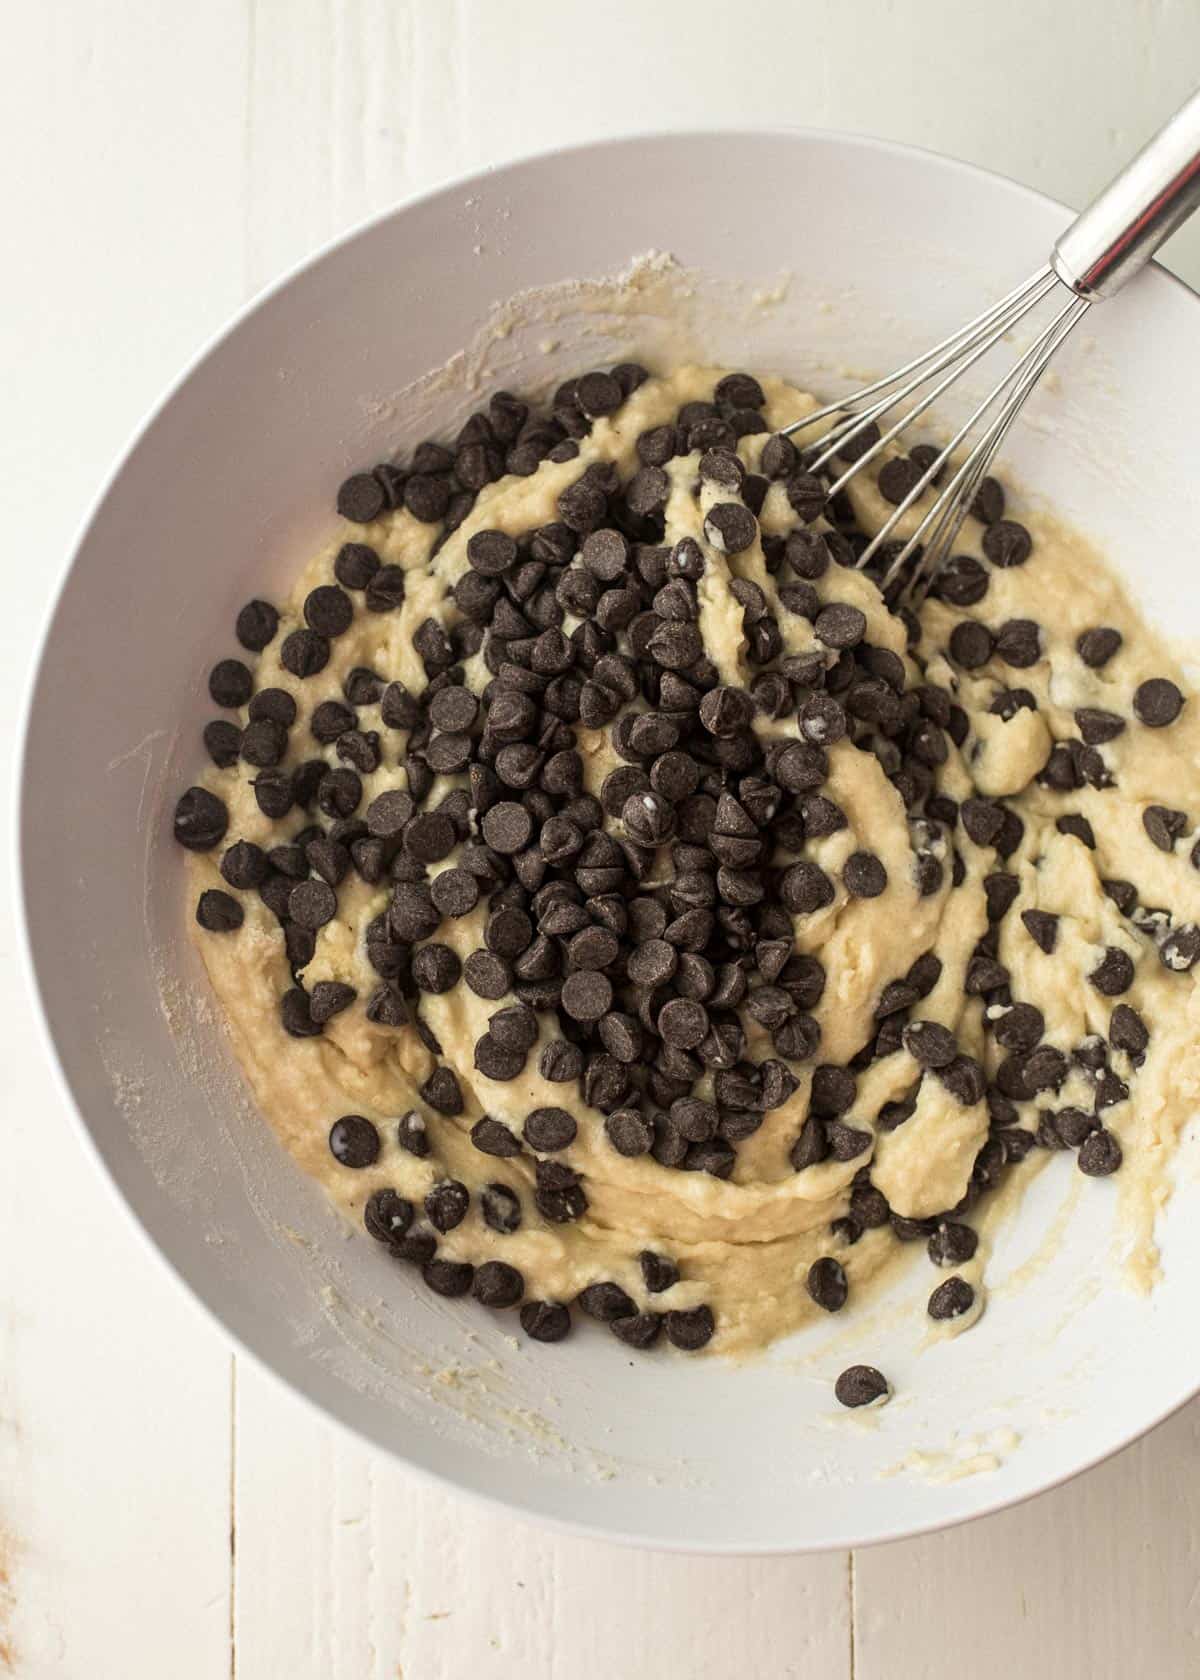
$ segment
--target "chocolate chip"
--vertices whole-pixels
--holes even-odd
[[[1016,668],[1028,668],[1037,663],[1041,656],[1041,628],[1031,619],[1012,619],[1003,624],[996,636],[995,653],[1002,661]]]
[[[575,383],[575,403],[589,419],[597,419],[615,412],[622,404],[624,396],[621,386],[611,374],[599,371],[592,371],[581,376]]]
[[[848,1368],[839,1375],[835,1384],[835,1396],[841,1405],[848,1408],[855,1408],[871,1404],[888,1395],[890,1391],[887,1379],[876,1368],[865,1365],[856,1365]]]
[[[499,956],[488,951],[478,950],[469,955],[464,966],[464,977],[471,990],[481,997],[491,1000],[497,1000],[508,993],[512,984],[512,975],[507,965]]]
[[[665,1004],[659,1012],[657,1023],[659,1033],[668,1044],[678,1049],[689,1050],[700,1044],[709,1030],[708,1016],[703,1004],[687,998],[676,998]]]
[[[340,487],[337,496],[337,511],[343,517],[353,522],[365,524],[375,520],[384,510],[386,505],[385,492],[374,476],[368,473],[351,475]]]
[[[580,971],[569,976],[563,984],[561,998],[561,1007],[573,1019],[582,1023],[598,1021],[612,1007],[613,993],[611,982],[603,974],[593,971]]]
[[[826,1134],[830,1152],[836,1160],[847,1161],[855,1158],[871,1146],[871,1134],[837,1120],[831,1120],[826,1123]]]
[[[1146,727],[1159,728],[1166,727],[1176,720],[1184,704],[1184,697],[1174,683],[1164,678],[1152,678],[1140,684],[1134,694],[1133,707],[1136,716]]]
[[[218,662],[211,670],[208,683],[209,693],[215,704],[227,708],[236,709],[246,704],[252,692],[253,680],[250,670],[242,661],[230,658]]]
[[[243,925],[244,912],[241,904],[229,894],[219,889],[206,889],[199,897],[196,912],[196,922],[207,931],[219,933],[235,931]]]
[[[960,1317],[973,1306],[975,1298],[974,1288],[961,1277],[951,1277],[941,1284],[930,1295],[927,1308],[930,1317],[939,1321],[951,1320]]]
[[[654,1142],[654,1127],[649,1119],[634,1109],[616,1109],[605,1118],[605,1132],[614,1149],[624,1157],[636,1157],[648,1153]]]
[[[929,1237],[927,1246],[930,1259],[934,1264],[945,1268],[956,1267],[969,1261],[975,1254],[978,1244],[978,1234],[970,1227],[959,1222],[942,1220]]]
[[[466,1216],[470,1203],[470,1194],[466,1186],[458,1180],[448,1179],[435,1184],[424,1199],[424,1210],[430,1221],[439,1232],[445,1233],[457,1227]]]
[[[1087,1136],[1080,1147],[1077,1159],[1079,1168],[1087,1176],[1108,1176],[1117,1171],[1122,1164],[1123,1156],[1120,1144],[1112,1132],[1101,1126]]]
[[[537,1161],[536,1170],[535,1202],[541,1215],[551,1222],[562,1224],[577,1221],[587,1210],[587,1200],[577,1173],[561,1162]]]
[[[312,590],[305,599],[303,608],[304,618],[310,628],[326,637],[333,638],[343,633],[353,621],[354,608],[349,596],[335,585],[322,585]]]
[[[1002,487],[996,479],[989,476],[981,480],[972,499],[969,510],[971,514],[985,524],[992,524],[1002,519],[1005,505],[1005,495]]]
[[[379,1134],[373,1123],[362,1115],[348,1114],[338,1119],[332,1126],[328,1136],[329,1150],[340,1165],[350,1168],[359,1169],[373,1165],[378,1158],[381,1146]]]
[[[1094,707],[1080,707],[1075,712],[1075,721],[1085,745],[1096,746],[1111,741],[1123,732],[1126,726],[1125,720],[1115,713]]]
[[[1163,941],[1159,948],[1159,954],[1162,965],[1172,972],[1188,972],[1200,957],[1200,929],[1189,923],[1173,929]]]
[[[1185,834],[1189,826],[1189,819],[1186,813],[1159,805],[1149,805],[1143,812],[1142,820],[1145,831],[1154,844],[1161,850],[1168,853],[1172,851],[1177,840]]]
[[[503,855],[512,855],[524,849],[530,842],[533,832],[533,820],[524,806],[514,801],[501,801],[486,812],[481,825],[484,839],[493,850]]]
[[[705,1346],[711,1340],[715,1330],[714,1314],[706,1304],[693,1309],[672,1311],[665,1316],[665,1328],[667,1337],[673,1346],[684,1351],[697,1351]]]
[[[327,665],[330,655],[330,645],[328,639],[318,632],[308,628],[294,630],[285,638],[280,651],[280,659],[283,667],[300,679],[305,679],[317,674]]]
[[[1021,912],[1021,919],[1027,931],[1044,953],[1052,955],[1057,942],[1059,917],[1055,914],[1034,909]]]
[[[203,742],[213,762],[220,768],[229,768],[238,760],[242,742],[242,731],[233,722],[222,719],[215,719],[206,724],[203,731]]]
[[[680,451],[680,441],[676,428],[668,423],[642,432],[636,440],[636,449],[639,460],[646,466],[662,467]]]
[[[501,1182],[490,1182],[484,1186],[480,1194],[480,1204],[483,1217],[489,1228],[500,1234],[511,1234],[518,1230],[522,1222],[522,1213],[519,1198],[511,1188]]]
[[[324,880],[305,880],[296,885],[290,893],[288,904],[289,915],[297,924],[314,932],[333,919],[337,911],[337,894]]]
[[[1023,1069],[1023,1081],[1028,1090],[1035,1093],[1044,1090],[1056,1090],[1061,1086],[1069,1071],[1067,1059],[1061,1051],[1050,1045],[1044,1044],[1027,1056]]]
[[[470,1136],[474,1147],[482,1153],[501,1158],[515,1158],[522,1153],[521,1143],[509,1127],[502,1122],[486,1115],[472,1126]]]
[[[174,837],[179,844],[192,851],[209,851],[219,845],[228,829],[229,816],[225,804],[215,795],[200,786],[191,786],[180,798],[175,807],[173,822]]]
[[[824,1310],[831,1313],[839,1311],[844,1305],[848,1297],[848,1285],[845,1271],[838,1261],[830,1257],[824,1257],[814,1262],[806,1275],[806,1288],[813,1301]]]
[[[345,983],[333,981],[320,981],[313,986],[310,998],[310,1015],[312,1019],[322,1025],[347,1008],[356,1000],[357,993],[353,987]]]
[[[742,553],[753,545],[758,535],[758,524],[753,514],[739,503],[718,503],[709,509],[704,521],[704,533],[709,542],[723,554],[732,555]]]
[[[1035,1006],[1024,1002],[1017,1002],[1003,1012],[995,1023],[994,1034],[997,1041],[1004,1049],[1015,1051],[1032,1051],[1042,1039],[1045,1029],[1045,1021],[1042,1011]]]
[[[843,866],[843,884],[851,895],[858,898],[877,898],[886,888],[888,879],[886,870],[881,860],[872,853],[859,851],[850,855]]]
[[[984,624],[968,619],[956,625],[950,636],[949,649],[951,656],[962,668],[971,670],[981,668],[991,657],[995,646],[994,637]]]
[[[714,391],[714,398],[717,403],[736,409],[761,409],[767,400],[760,384],[753,376],[743,372],[735,372],[724,376],[717,384]]]
[[[1137,1066],[1142,1059],[1149,1042],[1149,1032],[1141,1016],[1127,1004],[1117,1004],[1113,1010],[1109,1026],[1109,1039],[1114,1048],[1125,1051]]]
[[[680,1273],[677,1264],[667,1256],[648,1250],[643,1250],[638,1257],[643,1280],[647,1291],[652,1294],[662,1293],[671,1288],[679,1281]]]
[[[1059,1110],[1055,1115],[1043,1117],[1051,1121],[1061,1140],[1068,1147],[1079,1148],[1088,1136],[1099,1124],[1096,1118],[1075,1107],[1067,1107]]]
[[[522,1328],[531,1339],[544,1343],[555,1343],[563,1340],[569,1333],[571,1326],[569,1309],[561,1303],[537,1300],[525,1302],[520,1309],[520,1321]]]
[[[369,1234],[378,1241],[392,1245],[405,1237],[413,1221],[414,1209],[412,1203],[403,1198],[394,1189],[385,1187],[374,1191],[368,1199],[363,1211],[363,1223]]]
[[[574,1141],[578,1128],[573,1117],[563,1109],[554,1107],[542,1107],[532,1111],[527,1115],[523,1129],[523,1135],[529,1146],[540,1153],[553,1152],[566,1148]]]
[[[1110,946],[1099,964],[1088,976],[1091,983],[1103,996],[1118,996],[1132,985],[1135,973],[1133,960],[1124,950]]]
[[[427,1104],[441,1114],[451,1117],[463,1114],[464,1104],[460,1084],[452,1069],[440,1065],[419,1088],[419,1094]]]
[[[493,1260],[482,1263],[476,1269],[472,1285],[472,1294],[480,1304],[495,1309],[503,1309],[516,1305],[524,1294],[525,1280],[520,1270],[506,1262]]]
[[[577,1303],[588,1315],[602,1322],[608,1323],[623,1316],[632,1316],[636,1311],[635,1304],[628,1294],[615,1282],[603,1281],[586,1286],[577,1296]]]
[[[890,504],[897,505],[915,488],[921,477],[923,469],[916,462],[904,456],[889,459],[880,470],[877,482],[880,493]]]
[[[433,906],[428,887],[423,882],[401,881],[395,886],[389,913],[391,927],[397,939],[410,944],[430,937],[437,928],[440,918]]]
[[[436,1258],[427,1261],[422,1268],[422,1277],[427,1287],[440,1296],[447,1298],[460,1298],[471,1290],[474,1269],[470,1263]]]
[[[220,873],[230,885],[242,891],[260,886],[267,878],[269,866],[266,854],[261,848],[250,842],[238,841],[225,852],[220,863]]]
[[[835,890],[828,876],[815,863],[805,860],[788,867],[783,876],[779,887],[781,902],[793,914],[812,914],[832,904],[835,897]]]
[[[1076,648],[1083,662],[1091,668],[1102,668],[1122,646],[1123,638],[1118,630],[1108,627],[1097,627],[1086,630],[1077,637]]]
[[[988,526],[982,541],[983,554],[998,568],[1007,568],[1022,565],[1027,561],[1032,548],[1032,540],[1027,529],[1018,522],[1001,519]]]
[[[964,608],[977,604],[986,595],[989,585],[988,572],[974,556],[958,555],[951,558],[935,575],[931,589],[934,595],[950,604]]]
[[[474,1048],[474,1064],[477,1070],[487,1078],[499,1082],[507,1082],[516,1078],[523,1071],[528,1052],[507,1046],[488,1032],[478,1039]]]
[[[439,861],[447,856],[455,847],[457,839],[453,823],[449,817],[440,812],[426,812],[412,818],[404,830],[404,849],[408,856],[418,862],[427,864]]]
[[[413,957],[412,968],[413,979],[422,992],[433,994],[444,994],[457,984],[461,974],[461,963],[456,953],[449,947],[443,944],[431,943],[420,947]]]
[[[923,1068],[937,1069],[948,1067],[958,1053],[957,1044],[953,1033],[945,1027],[933,1021],[917,1021],[906,1026],[903,1031],[904,1047]]]
[[[828,647],[840,650],[857,646],[863,639],[866,633],[867,623],[865,615],[860,609],[843,602],[832,602],[821,608],[814,625],[814,630],[818,639]]]
[[[626,1345],[641,1350],[651,1347],[658,1340],[662,1327],[662,1317],[659,1313],[648,1312],[619,1317],[611,1322],[610,1328],[613,1334]]]
[[[380,565],[378,554],[370,545],[359,543],[348,543],[341,546],[334,562],[334,573],[339,583],[348,589],[361,591],[367,587]]]
[[[404,506],[415,519],[424,523],[435,523],[441,520],[448,509],[452,492],[448,481],[444,478],[425,471],[416,471],[408,478],[404,487]]]
[[[1091,850],[1095,849],[1095,836],[1090,822],[1079,813],[1069,813],[1056,819],[1056,829],[1061,833],[1078,839]]]

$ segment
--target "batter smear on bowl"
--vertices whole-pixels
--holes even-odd
[[[917,610],[885,599],[855,555],[932,457],[894,454],[833,503],[783,428],[817,406],[781,380],[688,366],[660,379],[629,363],[567,382],[543,412],[498,392],[448,446],[433,441],[342,484],[337,509],[350,526],[309,565],[285,608],[253,600],[236,621],[243,650],[211,671],[210,769],[175,807],[175,837],[194,854],[190,890],[201,950],[256,1097],[292,1155],[366,1231],[439,1293],[514,1312],[528,1337],[558,1342],[582,1311],[631,1348],[748,1350],[842,1306],[904,1243],[925,1243],[932,1266],[929,1317],[964,1326],[980,1311],[976,1204],[1035,1150],[1072,1150],[1083,1174],[1116,1178],[1152,1220],[1156,1169],[1200,1089],[1194,966],[1200,953],[1200,713],[1175,662],[1080,543],[1042,517],[1010,518],[1000,484],[985,479],[952,557]],[[836,1388],[847,1406],[886,1398],[885,1377],[856,1365]]]

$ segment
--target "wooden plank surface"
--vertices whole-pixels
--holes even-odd
[[[857,1555],[755,1562],[640,1554],[539,1532],[432,1489],[338,1435],[232,1355],[147,1253],[84,1156],[35,1040],[7,895],[0,905],[0,1035],[6,1152],[0,1179],[0,1670],[32,1680],[376,1680],[438,1680],[468,1673],[632,1680],[734,1674],[873,1680],[1105,1675],[1138,1665],[1168,1680],[1197,1672],[1200,1611],[1198,1406],[1070,1488],[963,1530]],[[554,143],[667,124],[802,123],[880,131],[967,156],[1079,202],[1186,91],[1200,52],[1200,11],[1168,0],[1031,0],[1006,8],[944,0],[761,0],[751,22],[714,0],[609,0],[600,8],[569,0],[206,0],[47,0],[8,10],[0,89],[6,248],[0,271],[0,371],[7,525],[0,629],[0,704],[15,718],[36,634],[83,506],[141,413],[197,346],[245,296],[357,219],[450,173]],[[1180,238],[1172,257],[1200,280],[1200,229]],[[1081,96],[1064,113],[1063,70]],[[5,773],[15,744],[11,727],[0,740]]]

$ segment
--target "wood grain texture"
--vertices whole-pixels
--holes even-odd
[[[0,1192],[0,1669],[29,1680],[439,1680],[471,1673],[571,1679],[803,1674],[807,1680],[1104,1675],[1138,1665],[1168,1680],[1197,1672],[1200,1631],[1200,1405],[1069,1488],[966,1529],[854,1556],[748,1562],[626,1552],[529,1528],[426,1485],[340,1436],[231,1355],[148,1254],[86,1159],[39,1051],[7,897],[0,904],[0,1031],[6,1150]],[[0,269],[0,370],[6,522],[0,638],[0,707],[16,716],[34,640],[85,504],[132,427],[169,378],[244,298],[352,223],[447,176],[543,146],[668,124],[804,123],[885,133],[967,157],[1080,203],[1188,90],[1200,50],[1200,14],[1190,0],[1025,0],[1006,8],[954,0],[760,0],[751,26],[721,0],[609,0],[603,7],[537,0],[210,0],[201,8],[144,0],[47,0],[8,11],[0,87],[6,250]],[[1169,256],[1192,281],[1200,279],[1200,228],[1180,235]],[[0,734],[1,775],[15,750],[12,729]]]

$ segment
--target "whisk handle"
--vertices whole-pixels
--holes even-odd
[[[1086,299],[1104,299],[1116,293],[1200,206],[1200,95],[1198,91],[1183,105],[1056,241],[1050,261],[1060,280]]]

